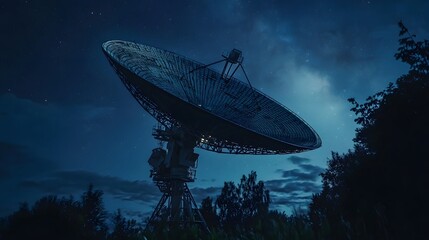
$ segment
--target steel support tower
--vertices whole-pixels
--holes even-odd
[[[175,228],[184,229],[190,226],[197,225],[203,230],[209,232],[207,225],[199,210],[197,205],[187,185],[188,182],[194,182],[195,178],[197,164],[198,154],[194,153],[194,147],[198,144],[196,140],[181,129],[166,129],[159,126],[152,131],[154,138],[167,143],[167,152],[162,146],[154,149],[148,161],[152,168],[150,176],[159,189],[163,194],[148,222],[146,230],[151,231],[155,231],[157,227],[164,226],[171,228]]]

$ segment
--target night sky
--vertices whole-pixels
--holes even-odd
[[[157,144],[150,133],[156,121],[140,107],[123,85],[101,52],[101,43],[115,39],[137,42],[172,51],[207,64],[221,58],[221,54],[237,48],[243,51],[245,69],[254,87],[275,99],[299,115],[319,133],[324,146],[316,150],[293,155],[257,156],[218,154],[198,149],[200,155],[196,182],[189,185],[198,203],[206,196],[217,196],[224,181],[238,181],[242,175],[254,170],[270,190],[273,199],[272,208],[288,211],[294,207],[305,207],[311,195],[321,190],[320,174],[324,169],[331,151],[345,152],[352,147],[356,125],[347,98],[354,97],[360,101],[384,88],[407,70],[407,66],[394,59],[399,31],[396,23],[401,20],[419,38],[429,38],[429,1],[246,1],[234,0],[212,1],[195,0],[173,1],[32,1],[0,1],[0,49],[0,186],[1,192],[0,216],[4,216],[18,209],[20,202],[32,202],[47,194],[79,197],[90,183],[104,191],[106,209],[111,212],[120,207],[128,216],[139,218],[151,212],[161,195],[149,177],[148,157]]]

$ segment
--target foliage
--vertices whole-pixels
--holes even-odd
[[[288,216],[284,213],[276,211],[268,211],[269,205],[269,194],[262,181],[257,182],[256,172],[252,172],[248,175],[242,177],[240,183],[236,184],[232,182],[226,183],[222,192],[215,200],[209,197],[202,200],[201,211],[208,223],[211,230],[210,234],[196,226],[186,229],[174,229],[160,226],[159,231],[150,233],[144,232],[137,221],[126,219],[119,209],[111,217],[112,227],[110,233],[107,229],[107,214],[103,205],[103,193],[90,185],[87,191],[82,194],[80,201],[76,201],[72,198],[59,198],[55,196],[44,197],[37,201],[31,208],[26,204],[22,204],[19,210],[0,222],[0,239],[71,239],[105,239],[114,240],[119,239],[123,240],[164,239],[186,240],[199,239],[203,240],[226,239],[313,239],[308,217],[303,215]],[[239,207],[241,219],[233,218],[238,222],[232,222],[228,215],[231,211],[228,206]],[[219,209],[223,209],[227,217],[221,221]],[[226,224],[239,224],[230,229]],[[223,205],[232,201],[237,201],[229,205]]]
[[[121,216],[115,215],[114,219],[115,231],[108,236],[106,220],[107,220],[107,215],[104,209],[102,198],[103,192],[98,190],[94,190],[91,184],[87,191],[83,193],[81,201],[75,201],[72,197],[66,198],[59,198],[55,196],[46,196],[35,202],[31,209],[26,203],[22,204],[19,210],[2,220],[2,226],[0,230],[0,239],[16,240],[25,239],[71,239],[105,239],[109,237],[111,239],[136,239],[134,234],[137,228],[132,220],[125,221],[124,229],[126,233],[125,237],[113,238],[118,235],[118,230],[121,226],[122,222]]]
[[[113,217],[113,226],[114,224],[113,230],[108,239],[111,240],[125,240],[123,239],[131,240],[135,240],[140,239],[142,231],[141,227],[137,225],[137,221],[133,219],[129,220],[125,219],[122,214],[120,210],[118,209],[115,213]]]
[[[429,167],[426,159],[429,153],[429,129],[428,125],[429,119],[429,41],[414,41],[415,36],[410,34],[403,24],[399,22],[400,30],[400,46],[395,58],[409,65],[409,71],[398,79],[395,84],[391,83],[386,89],[366,99],[366,103],[360,104],[354,99],[348,99],[354,106],[351,110],[357,115],[356,122],[361,126],[356,130],[355,145],[354,150],[342,155],[333,153],[326,172],[322,174],[323,180],[323,189],[321,193],[313,196],[309,215],[317,238],[346,239],[418,239],[425,235],[423,230],[428,212],[427,204],[429,200],[425,184],[429,180],[427,174]]]
[[[237,228],[245,228],[252,225],[256,219],[267,214],[270,200],[269,196],[269,192],[265,187],[263,181],[256,182],[257,178],[256,172],[252,171],[247,177],[243,175],[237,187],[233,182],[225,182],[224,186],[216,201],[216,205],[219,210],[219,225],[227,231],[233,231]]]
[[[211,219],[208,223],[212,232],[207,239],[312,239],[313,235],[309,223],[308,217],[297,213],[289,217],[284,213],[276,211],[269,211],[270,198],[269,192],[265,187],[263,181],[257,181],[257,174],[253,170],[250,174],[242,176],[238,185],[232,182],[225,182],[220,195],[217,198],[213,206],[211,197],[203,200],[201,210],[203,214]]]
[[[94,239],[92,240],[100,239],[105,239],[107,231],[107,226],[105,223],[106,217],[106,213],[103,206],[102,197],[103,193],[99,190],[93,190],[93,186],[91,183],[88,189],[82,196],[81,205],[82,214],[85,221],[84,224],[84,239]]]
[[[210,197],[203,199],[200,210],[206,221],[210,229],[210,234],[195,226],[189,229],[172,229],[151,233],[147,235],[148,239],[205,239],[209,240],[220,239],[290,239],[313,239],[314,237],[307,214],[296,214],[288,217],[285,213],[276,211],[268,211],[270,201],[269,192],[265,187],[262,181],[258,182],[256,172],[252,171],[250,174],[242,176],[239,183],[229,182],[225,183],[220,195],[215,200]]]
[[[211,197],[207,197],[202,200],[201,207],[200,211],[207,224],[210,229],[218,228],[219,226],[219,218],[217,214],[217,213],[216,205],[213,204],[213,200]]]
[[[34,206],[30,209],[27,204],[22,204],[19,210],[6,219],[4,231],[1,235],[6,239],[75,239],[82,238],[84,234],[83,222],[84,220],[81,216],[79,203],[75,202],[72,198],[62,198],[60,199],[55,196],[48,196],[42,198],[35,203]]]

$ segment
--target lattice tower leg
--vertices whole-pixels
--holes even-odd
[[[199,225],[205,232],[210,232],[204,219],[201,214],[195,201],[186,183],[186,182],[176,180],[163,184],[162,189],[159,184],[159,189],[168,190],[164,192],[149,221],[145,230],[154,231],[159,224],[159,222],[164,222],[171,228],[185,228],[194,225]],[[165,188],[165,184],[169,185],[169,187]]]

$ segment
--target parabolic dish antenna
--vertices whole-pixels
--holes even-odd
[[[154,129],[153,135],[156,139],[168,142],[167,149],[155,148],[149,160],[152,167],[151,176],[159,188],[164,194],[149,221],[148,226],[158,221],[168,221],[171,225],[183,227],[196,222],[208,229],[185,183],[194,181],[198,155],[192,150],[196,147],[220,153],[243,154],[281,154],[296,153],[315,149],[321,146],[321,141],[317,133],[302,119],[284,106],[251,86],[243,67],[241,51],[235,49],[222,59],[213,63],[206,65],[168,51],[148,46],[120,40],[104,42],[102,49],[108,60],[126,87],[143,108],[163,126]],[[236,79],[234,75],[240,67],[249,83]],[[209,66],[224,62],[222,73],[212,70]]]
[[[205,65],[168,51],[144,45],[123,41],[116,40],[103,43],[103,50],[112,65],[128,89],[145,110],[166,127],[179,126],[185,128],[190,133],[200,140],[197,147],[212,151],[226,153],[253,154],[278,154],[295,153],[315,149],[321,146],[321,140],[315,131],[302,119],[282,105],[266,95],[254,89],[248,84],[240,81],[232,76],[226,76],[209,68]]]

